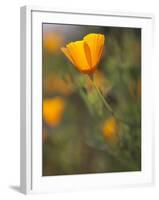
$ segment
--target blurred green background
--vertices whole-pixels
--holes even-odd
[[[106,27],[67,25],[47,24],[43,24],[43,84],[43,131],[42,135],[43,147],[43,176],[94,173],[136,171],[141,170],[141,29],[131,28]],[[87,33],[101,33],[105,35],[105,45],[102,58],[94,75],[97,85],[104,97],[109,103],[116,114],[128,123],[122,123],[113,119],[109,112],[105,109],[103,104],[87,75],[82,74],[78,71],[74,67],[59,49],[71,41],[81,40]]]

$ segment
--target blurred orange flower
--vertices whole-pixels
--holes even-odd
[[[63,42],[63,37],[60,35],[56,33],[52,32],[47,32],[49,33],[45,33],[43,39],[43,45],[46,50],[51,53],[54,53],[59,51],[61,46],[62,46]]]
[[[103,132],[103,135],[105,139],[115,139],[117,135],[118,128],[117,123],[114,117],[111,117],[109,118],[105,121],[103,125],[103,130],[102,128]]]
[[[82,38],[84,39],[80,41],[71,42],[64,47],[61,48],[61,49],[66,56],[72,63],[77,69],[83,73],[89,74],[95,71],[102,55],[102,51],[103,52],[105,38],[103,34],[99,34],[91,33]]]
[[[131,97],[136,101],[136,100],[140,99],[141,95],[141,81],[140,78],[137,82],[136,84],[135,82],[131,80],[129,85],[129,89]]]
[[[137,85],[137,93],[138,97],[141,97],[141,80],[138,80]]]
[[[71,94],[73,92],[74,88],[74,86],[72,82],[71,77],[67,74],[65,75],[64,80],[59,76],[56,74],[50,74],[48,75],[47,75],[45,80],[44,81],[44,90],[45,92],[50,94],[50,93],[54,92],[59,94],[66,95],[66,96]]]
[[[140,66],[141,64],[141,46],[140,42],[136,41],[134,41],[132,47],[133,51],[132,52],[133,58],[132,63],[133,61],[134,65],[136,65]]]
[[[43,118],[47,125],[55,127],[56,126],[58,126],[61,121],[64,111],[64,104],[65,104],[63,99],[60,97],[53,97],[55,98],[47,99],[43,100]]]

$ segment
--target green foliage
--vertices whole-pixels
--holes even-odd
[[[47,53],[43,49],[43,80],[47,81],[47,77],[51,74],[55,74],[59,76],[67,86],[68,82],[64,76],[69,75],[70,81],[74,88],[72,92],[68,95],[52,91],[48,93],[43,85],[43,99],[59,95],[65,100],[66,104],[64,114],[61,122],[58,127],[54,127],[48,126],[43,119],[43,130],[47,131],[48,137],[43,143],[43,175],[51,175],[74,174],[108,172],[131,171],[141,170],[141,98],[139,92],[139,81],[141,81],[141,31],[137,29],[102,27],[88,27],[86,26],[81,28],[81,37],[83,37],[83,33],[94,32],[104,33],[106,37],[106,42],[104,54],[98,68],[107,81],[107,85],[104,86],[110,89],[104,95],[105,100],[107,100],[118,117],[127,123],[118,121],[118,141],[114,142],[103,136],[102,127],[105,120],[112,116],[105,108],[95,88],[89,87],[88,82],[89,77],[80,73],[64,56],[60,51],[56,54]],[[71,27],[74,31],[72,34],[79,36],[79,27],[70,26],[70,35],[71,33]]]

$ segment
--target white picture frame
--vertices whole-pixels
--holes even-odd
[[[152,185],[154,182],[154,141],[153,118],[153,108],[152,71],[152,52],[153,30],[153,15],[149,14],[123,13],[118,12],[71,10],[54,9],[29,6],[25,6],[21,8],[21,176],[21,192],[26,194],[33,193],[71,191],[100,188],[100,189],[104,189],[108,187],[125,186]],[[142,29],[142,170],[138,172],[111,173],[76,175],[42,177],[42,144],[41,140],[42,122],[41,118],[42,114],[42,84],[42,52],[41,47],[42,43],[41,24],[45,22],[56,23],[91,25],[99,25],[125,27],[137,27]]]

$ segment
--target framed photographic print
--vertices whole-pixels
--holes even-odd
[[[152,60],[152,39],[153,17],[149,14],[142,14],[88,11],[69,11],[26,6],[21,8],[21,192],[26,193],[68,191],[73,190],[103,188],[115,186],[126,186],[149,185],[153,183],[153,127]]]

